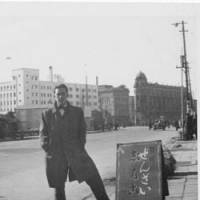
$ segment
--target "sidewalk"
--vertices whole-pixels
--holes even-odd
[[[166,145],[167,147],[171,152],[177,161],[176,166],[175,174],[171,177],[168,178],[169,192],[169,196],[166,197],[166,200],[197,200],[198,198],[198,177],[197,170],[198,172],[197,165],[198,165],[197,160],[197,141],[191,140],[193,141],[181,141],[177,139],[179,138],[174,138],[167,144]],[[115,178],[111,179],[104,180],[104,185],[105,183],[106,190],[110,198],[110,200],[115,200]],[[92,194],[91,194],[86,197],[81,200],[93,200],[95,199]]]
[[[165,199],[168,200],[197,200],[198,198],[198,177],[197,170],[198,172],[197,165],[197,141],[181,141],[177,140],[171,145],[170,149],[175,158],[177,162],[176,167],[177,167],[174,176],[169,178],[168,182],[170,195]]]

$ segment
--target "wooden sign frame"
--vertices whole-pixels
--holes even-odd
[[[160,140],[155,141],[141,142],[131,143],[117,144],[117,157],[116,180],[116,200],[162,200],[162,154],[161,156],[162,150],[162,144]]]

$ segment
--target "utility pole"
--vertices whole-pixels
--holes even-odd
[[[88,106],[88,78],[86,74],[85,80],[85,84],[86,96],[86,106]]]
[[[191,90],[191,86],[189,74],[189,68],[187,58],[186,45],[185,32],[188,32],[188,30],[185,30],[185,26],[186,22],[182,21],[178,23],[176,23],[172,24],[176,27],[178,27],[180,24],[182,27],[182,29],[178,32],[182,32],[183,42],[183,54],[185,54],[181,56],[181,63],[182,63],[180,68],[182,69],[180,70],[184,70],[185,74],[186,88],[186,112],[189,113],[190,113],[190,109],[193,108],[193,103]],[[189,131],[187,127],[188,127],[188,120],[187,116],[185,120],[186,130],[186,140],[189,136],[187,135],[189,134],[188,131]],[[183,133],[184,135],[184,132]]]
[[[183,88],[184,90],[183,81],[184,65],[183,60],[184,62],[184,57],[182,54],[180,57],[180,61],[181,65],[180,67],[176,66],[176,68],[181,69],[181,93],[180,97],[181,103],[181,126],[183,130],[183,134],[185,130],[184,129],[183,122],[184,124],[184,97]],[[181,136],[183,140],[183,135],[181,135]]]
[[[85,104],[87,108],[88,105],[88,79],[87,72],[86,70],[85,81]],[[86,69],[87,64],[84,64],[84,68]]]

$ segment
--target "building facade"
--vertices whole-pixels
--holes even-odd
[[[49,68],[50,76],[49,81],[41,81],[39,78],[39,69],[21,68],[20,69],[16,69],[12,71],[12,80],[8,82],[4,82],[0,83],[0,112],[4,113],[10,111],[14,111],[16,107],[52,107],[54,100],[54,87],[60,83],[63,83],[60,81],[53,81],[52,68]],[[78,106],[83,108],[87,106],[92,110],[99,108],[98,101],[98,87],[95,85],[88,84],[68,83],[64,83],[68,86],[69,92],[69,96],[68,101],[73,105]]]
[[[166,120],[172,121],[181,119],[181,104],[182,106],[181,99],[181,87],[175,86],[163,85],[156,83],[149,83],[144,73],[140,72],[137,76],[135,80],[134,88],[135,90],[135,97],[136,103],[135,101],[136,115],[136,124],[139,125],[147,125],[151,119],[151,121],[161,118],[160,117],[160,116],[164,116]],[[186,94],[185,88],[183,88],[183,96],[187,95]],[[185,108],[186,102],[183,102],[184,106],[183,107]],[[182,113],[185,113],[185,109],[184,112]]]
[[[123,125],[128,125],[129,121],[129,90],[124,86],[114,87],[110,85],[102,85],[100,86],[99,87],[99,101],[100,107],[102,111],[106,111],[111,114],[113,121],[114,122],[118,122]]]

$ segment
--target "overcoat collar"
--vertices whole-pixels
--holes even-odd
[[[55,102],[53,107],[52,112],[55,113],[58,111],[58,107],[56,102]],[[67,101],[65,102],[67,102],[67,106],[65,107],[64,108],[65,111],[69,110],[71,108],[71,104]]]

